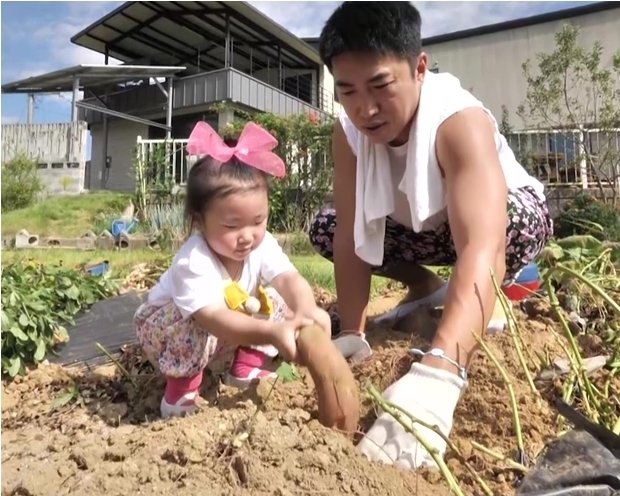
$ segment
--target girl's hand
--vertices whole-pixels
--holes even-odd
[[[273,339],[272,343],[278,350],[285,360],[293,362],[298,362],[296,341],[300,328],[314,323],[312,319],[297,315],[291,319],[273,323]]]
[[[320,326],[330,338],[332,334],[331,325],[331,319],[329,315],[326,311],[321,308],[316,306],[309,316],[316,324]]]

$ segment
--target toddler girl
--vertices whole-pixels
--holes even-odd
[[[247,123],[235,147],[228,146],[208,124],[199,121],[192,132],[187,147],[188,154],[204,156],[191,168],[188,176],[185,209],[188,222],[193,232],[174,257],[171,265],[148,295],[148,299],[137,311],[134,319],[138,340],[146,355],[166,377],[166,385],[160,408],[163,418],[195,412],[204,369],[213,357],[218,341],[237,346],[232,364],[224,381],[243,388],[253,380],[271,376],[264,365],[280,351],[287,360],[296,360],[296,331],[303,325],[316,322],[331,333],[329,315],[316,306],[310,285],[298,273],[273,236],[266,231],[268,212],[268,175],[282,177],[285,171],[283,161],[271,151],[278,143],[266,130],[253,123]]]

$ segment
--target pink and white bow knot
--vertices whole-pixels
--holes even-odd
[[[283,177],[285,173],[285,166],[283,160],[272,151],[279,143],[270,133],[260,126],[252,122],[246,124],[235,146],[231,147],[226,144],[213,128],[206,123],[201,121],[196,124],[190,135],[186,149],[189,155],[208,155],[223,163],[227,162],[234,156],[246,164],[276,177]]]

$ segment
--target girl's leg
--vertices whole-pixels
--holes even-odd
[[[195,411],[199,400],[198,391],[202,381],[203,371],[213,354],[217,344],[217,339],[198,326],[194,319],[184,319],[173,303],[162,307],[141,307],[136,314],[135,321],[138,340],[148,358],[157,365],[160,371],[166,378],[166,389],[161,402],[161,413],[164,418],[171,416],[188,414]]]
[[[272,371],[266,368],[273,358],[278,355],[278,350],[272,345],[255,345],[251,346],[238,347],[235,351],[234,357],[228,373],[225,378],[226,384],[242,388],[246,387],[256,379],[275,378],[276,374]],[[286,304],[280,295],[272,288],[266,288],[267,293],[272,302],[273,310],[271,320],[276,321],[280,321],[284,320],[287,310]]]

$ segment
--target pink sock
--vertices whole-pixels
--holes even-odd
[[[202,382],[203,376],[203,371],[202,371],[195,375],[190,377],[167,377],[164,397],[167,403],[173,405],[183,396],[188,393],[198,390]]]
[[[252,348],[240,347],[236,351],[233,361],[231,365],[230,372],[233,376],[240,377],[247,377],[252,369],[258,368],[262,368],[267,360],[267,356],[261,351]],[[270,372],[265,372],[266,374]]]

